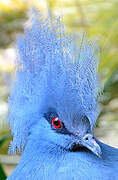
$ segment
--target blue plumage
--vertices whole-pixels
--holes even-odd
[[[107,180],[117,179],[118,171],[118,158],[117,156],[118,150],[103,144],[96,140],[93,136],[94,127],[98,114],[97,92],[98,90],[97,71],[98,59],[98,47],[92,42],[88,41],[85,34],[78,36],[78,49],[73,36],[69,36],[65,33],[65,29],[59,19],[56,20],[40,18],[38,21],[37,17],[33,18],[31,27],[25,29],[25,36],[18,39],[18,49],[19,57],[16,62],[16,66],[17,70],[14,85],[9,98],[10,124],[13,136],[13,141],[10,147],[10,152],[22,151],[21,161],[12,174],[7,180],[45,180],[49,179],[70,180],[74,179],[77,180],[99,180],[103,178]],[[60,121],[61,126],[60,128],[56,128],[56,127]],[[55,125],[54,127],[51,120],[55,120]],[[102,159],[98,158],[102,155]],[[113,170],[115,174],[111,174]]]
[[[103,180],[101,179],[108,180],[117,180],[118,174],[118,150],[109,146],[106,145],[99,142],[100,145],[102,150],[103,156],[101,159],[89,152],[82,151],[76,152],[68,152],[63,149],[62,149],[55,143],[57,142],[62,145],[64,142],[64,136],[62,137],[55,137],[55,134],[49,130],[48,124],[46,125],[46,121],[43,119],[39,119],[42,120],[31,129],[32,135],[28,138],[26,147],[23,153],[22,154],[21,159],[19,164],[11,175],[8,179],[9,180],[45,180],[56,180],[54,179],[61,180]],[[42,121],[43,125],[41,123]]]

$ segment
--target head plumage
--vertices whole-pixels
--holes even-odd
[[[25,29],[25,34],[23,37],[19,37],[18,42],[18,50],[19,56],[16,62],[17,71],[13,87],[10,94],[9,101],[9,108],[10,124],[13,136],[13,141],[11,144],[11,151],[20,150],[24,147],[29,131],[32,125],[38,121],[44,112],[45,112],[50,108],[56,108],[57,112],[61,112],[66,116],[64,117],[71,115],[71,117],[77,113],[85,114],[90,120],[91,127],[92,129],[94,125],[97,117],[98,112],[97,105],[97,91],[98,87],[97,78],[98,52],[98,48],[94,42],[88,41],[85,33],[81,34],[76,37],[77,43],[74,41],[75,37],[69,35],[65,32],[65,28],[59,19],[52,19],[49,17],[45,20],[42,16],[39,21],[36,14],[32,21],[32,25],[28,28]]]

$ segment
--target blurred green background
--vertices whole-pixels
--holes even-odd
[[[13,77],[12,72],[16,56],[16,52],[15,47],[18,34],[23,33],[23,29],[27,24],[29,17],[29,11],[32,5],[36,6],[40,10],[46,14],[49,7],[53,15],[63,17],[64,24],[66,25],[69,32],[76,31],[80,31],[85,30],[89,38],[97,41],[100,47],[100,51],[99,76],[99,81],[102,92],[99,98],[100,106],[100,114],[97,123],[95,131],[96,136],[103,142],[118,148],[118,119],[117,121],[118,113],[118,52],[118,9],[117,11],[118,4],[118,0],[30,0],[0,0],[0,180],[6,179],[6,176],[10,174],[18,162],[20,155],[15,156],[7,155],[9,143],[12,138],[10,135],[10,129],[8,123],[8,111],[7,100],[12,82]]]

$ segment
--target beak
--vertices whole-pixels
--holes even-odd
[[[100,147],[96,142],[94,138],[91,134],[86,134],[82,139],[82,145],[91,151],[95,154],[100,158],[102,157],[102,152]]]

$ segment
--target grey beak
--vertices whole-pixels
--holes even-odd
[[[87,134],[83,137],[82,141],[82,145],[91,151],[95,154],[100,158],[102,157],[102,152],[100,147],[96,142],[94,138],[91,134]]]

